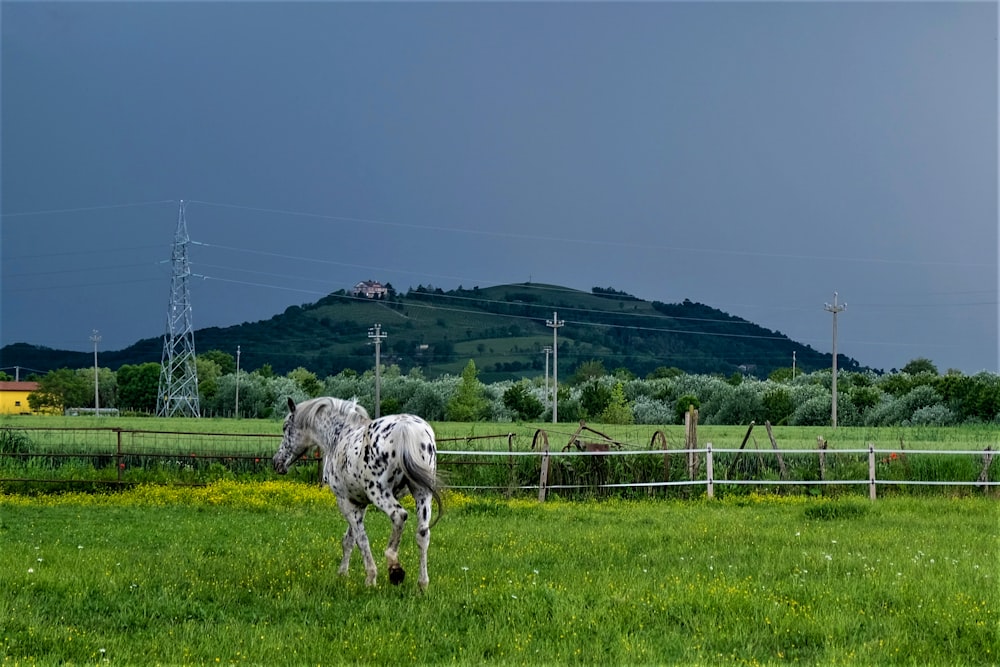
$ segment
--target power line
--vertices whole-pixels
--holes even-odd
[[[547,236],[475,229],[406,223],[369,218],[336,215],[196,200],[190,203],[272,214],[356,224],[367,224],[417,230],[506,238],[535,242],[558,243],[573,243],[605,247],[610,246],[690,253],[701,253],[781,259],[794,259],[818,261],[898,264],[954,266],[987,266],[993,268],[996,264],[971,262],[963,260],[950,261],[938,260],[919,260],[812,255],[788,253],[775,253],[745,250],[676,246],[604,239],[588,239],[560,236]]]
[[[117,209],[148,206],[166,204],[175,204],[176,200],[159,200],[144,202],[113,204],[83,207],[78,207],[59,209],[38,210],[12,213],[4,213],[0,214],[0,218],[24,217],[28,216],[51,215]]]

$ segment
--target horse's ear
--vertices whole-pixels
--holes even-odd
[[[290,413],[294,413],[296,409],[296,404],[291,397],[287,397],[287,403],[289,410]]]

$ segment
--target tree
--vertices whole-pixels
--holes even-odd
[[[97,386],[99,394],[99,407],[103,408],[118,407],[118,387],[115,373],[109,368],[97,368],[98,377]],[[88,367],[76,369],[76,374],[82,378],[84,384],[87,388],[86,394],[76,398],[77,402],[67,407],[87,407],[92,408],[94,404],[94,389],[95,383],[93,367]]]
[[[287,373],[287,377],[295,381],[309,397],[315,397],[320,396],[323,392],[323,385],[318,379],[315,373],[309,371],[303,367],[299,367]]]
[[[478,379],[478,373],[474,361],[470,359],[462,373],[461,380],[453,397],[448,403],[446,417],[450,421],[479,421],[486,417],[488,405],[484,395],[484,390],[482,384]]]
[[[79,407],[87,405],[88,391],[91,405],[93,400],[93,385],[88,386],[86,380],[73,370],[66,368],[61,368],[50,372],[40,378],[38,390],[29,394],[28,400],[31,410],[35,412],[50,410],[62,410],[68,407]]]
[[[597,379],[592,379],[581,389],[580,396],[580,402],[581,408],[586,418],[591,419],[599,419],[602,414],[609,405],[612,399],[612,390],[603,384]]]
[[[793,371],[791,367],[779,367],[771,371],[768,375],[768,379],[769,379],[775,382],[785,382],[793,379]]]
[[[695,395],[685,394],[687,395],[680,396],[675,403],[675,423],[684,424],[685,415],[691,406],[696,410],[700,409],[700,401]]]
[[[670,379],[684,375],[684,372],[678,368],[674,367],[669,367],[659,366],[649,373],[646,377],[647,380],[663,379]]]
[[[932,363],[929,359],[920,357],[921,358],[916,358],[907,363],[901,370],[901,372],[911,375],[916,375],[926,373],[937,375],[938,371],[936,365]]]
[[[221,375],[225,375],[235,373],[236,369],[236,364],[235,357],[231,354],[217,349],[213,349],[197,355],[197,359],[204,359],[214,361],[219,367]],[[199,383],[201,379],[200,370],[199,372]]]
[[[625,397],[623,383],[617,382],[611,391],[611,397],[607,406],[601,414],[601,422],[607,424],[634,424],[634,417],[632,409]]]
[[[761,398],[763,413],[765,419],[774,425],[784,425],[794,412],[795,406],[789,390],[784,387],[778,386],[766,390]]]
[[[118,405],[121,409],[153,413],[156,407],[159,388],[160,364],[153,362],[149,362],[139,365],[123,365],[117,370],[118,390]]]
[[[608,374],[602,361],[598,360],[590,360],[580,363],[570,380],[570,385],[581,385],[591,380],[603,377]]]
[[[541,415],[544,410],[544,406],[531,392],[526,382],[522,381],[514,384],[505,391],[502,399],[505,406],[513,412],[519,420],[526,421],[534,421]]]
[[[197,355],[195,359],[196,372],[198,380],[199,398],[202,404],[208,404],[217,392],[218,380],[223,374],[219,365],[214,359],[203,355]]]

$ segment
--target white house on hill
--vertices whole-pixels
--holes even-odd
[[[352,290],[352,296],[363,296],[370,299],[383,299],[387,294],[387,289],[380,282],[368,280],[356,284]]]

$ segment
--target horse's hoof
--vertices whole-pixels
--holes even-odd
[[[404,581],[405,575],[405,571],[400,565],[394,565],[389,568],[389,580],[392,585],[399,585]]]

